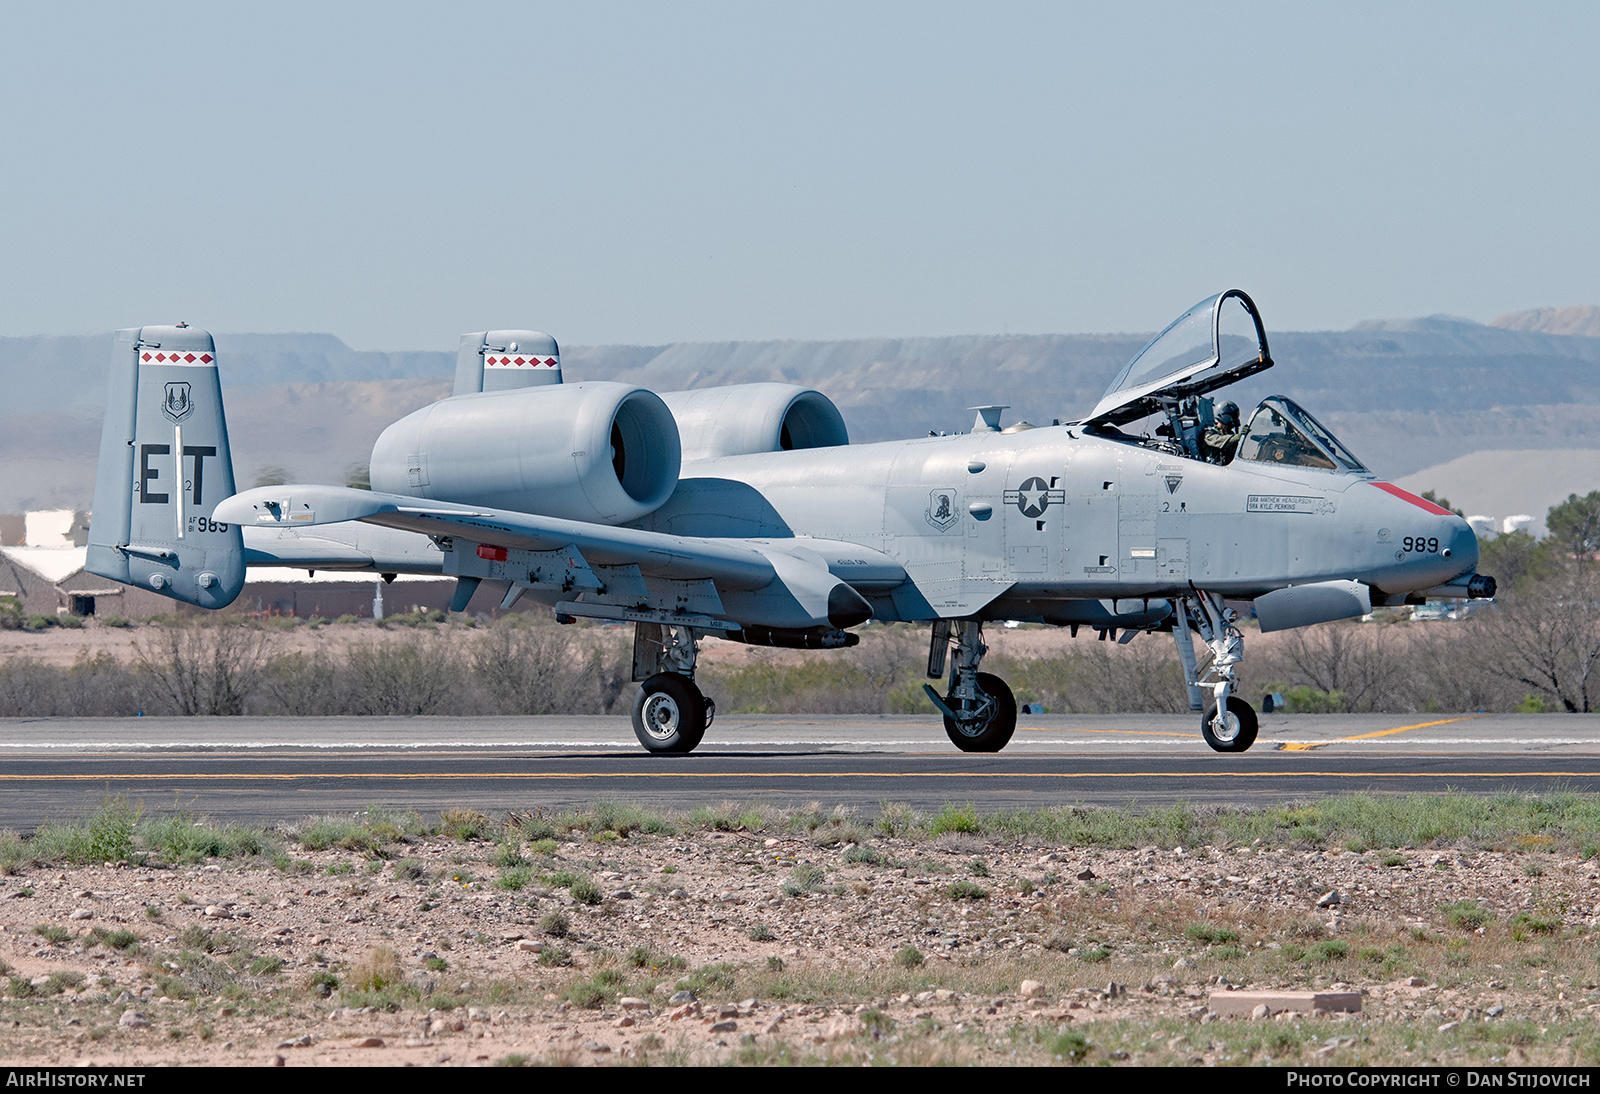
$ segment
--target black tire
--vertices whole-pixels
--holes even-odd
[[[647,751],[660,754],[680,754],[692,751],[703,738],[707,720],[707,702],[694,682],[677,673],[660,673],[642,682],[632,707],[632,720],[637,739]]]
[[[991,701],[985,716],[981,721],[964,726],[947,716],[943,719],[948,736],[958,749],[967,752],[998,752],[1008,743],[1014,732],[1018,713],[1015,698],[1009,686],[1000,678],[991,674],[979,673],[977,679],[979,691]],[[959,700],[947,695],[944,700],[953,709],[959,709]]]
[[[1236,696],[1230,696],[1227,702],[1227,724],[1219,730],[1213,723],[1216,707],[1214,703],[1208,705],[1203,716],[1201,728],[1204,739],[1211,748],[1220,752],[1243,752],[1249,749],[1256,739],[1258,731],[1258,720],[1255,712],[1248,702]]]

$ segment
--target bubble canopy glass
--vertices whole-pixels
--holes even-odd
[[[1366,473],[1366,469],[1330,431],[1291,399],[1277,394],[1262,401],[1238,446],[1236,459],[1292,466]]]
[[[1272,367],[1264,329],[1254,302],[1242,290],[1232,289],[1204,299],[1178,317],[1128,362],[1116,377],[1084,424],[1121,425],[1157,412],[1165,401],[1201,394]]]

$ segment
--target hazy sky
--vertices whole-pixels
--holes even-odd
[[[1451,313],[1481,320],[1528,306],[1600,303],[1600,4],[1217,4],[1187,4],[304,4],[3,4],[7,48],[0,91],[0,334],[77,333],[182,319],[220,331],[333,331],[358,348],[451,348],[461,330],[531,325],[572,343],[970,333],[1151,330],[1211,291],[1236,284],[1256,295],[1271,329],[1341,329],[1362,318]]]

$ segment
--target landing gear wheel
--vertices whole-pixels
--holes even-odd
[[[668,754],[690,752],[701,742],[708,722],[708,702],[694,683],[683,675],[668,672],[655,675],[642,682],[632,708],[633,727],[640,743],[648,752]]]
[[[1016,729],[1017,705],[1012,691],[1002,679],[991,674],[978,673],[977,680],[981,700],[985,700],[973,721],[961,723],[945,715],[944,722],[947,734],[958,749],[967,752],[999,752],[1008,742]],[[953,695],[946,695],[945,702],[953,709],[959,710],[959,700]]]
[[[1258,720],[1255,712],[1248,702],[1236,696],[1229,696],[1226,713],[1221,719],[1216,719],[1216,704],[1209,704],[1203,716],[1201,727],[1203,737],[1209,746],[1218,752],[1243,752],[1249,749],[1256,739],[1258,730]]]

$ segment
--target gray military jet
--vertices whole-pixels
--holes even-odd
[[[1159,334],[1119,372],[1092,413],[1066,425],[1001,427],[1001,407],[979,407],[970,433],[851,446],[839,410],[819,392],[770,382],[658,394],[625,383],[563,383],[556,341],[535,331],[490,331],[463,336],[453,395],[389,425],[372,450],[370,491],[318,485],[269,486],[235,493],[213,339],[182,325],[117,332],[90,537],[89,570],[190,604],[222,609],[241,592],[247,565],[457,576],[453,610],[463,610],[481,584],[501,592],[504,609],[525,595],[549,604],[562,622],[583,618],[634,622],[635,734],[649,752],[686,753],[698,746],[715,710],[693,681],[702,636],[790,648],[832,649],[856,644],[851,628],[871,620],[931,623],[928,677],[948,680],[943,693],[924,685],[956,747],[969,752],[999,751],[1015,731],[1017,704],[1005,681],[982,671],[984,622],[1016,620],[1095,630],[1105,640],[1154,630],[1173,634],[1206,742],[1216,751],[1245,751],[1257,736],[1256,714],[1235,691],[1243,646],[1235,606],[1251,600],[1263,632],[1361,616],[1377,605],[1494,595],[1493,579],[1477,575],[1478,541],[1462,518],[1379,479],[1290,397],[1270,396],[1243,423],[1219,421],[1210,392],[1273,366],[1257,306],[1240,290],[1203,299]]]

